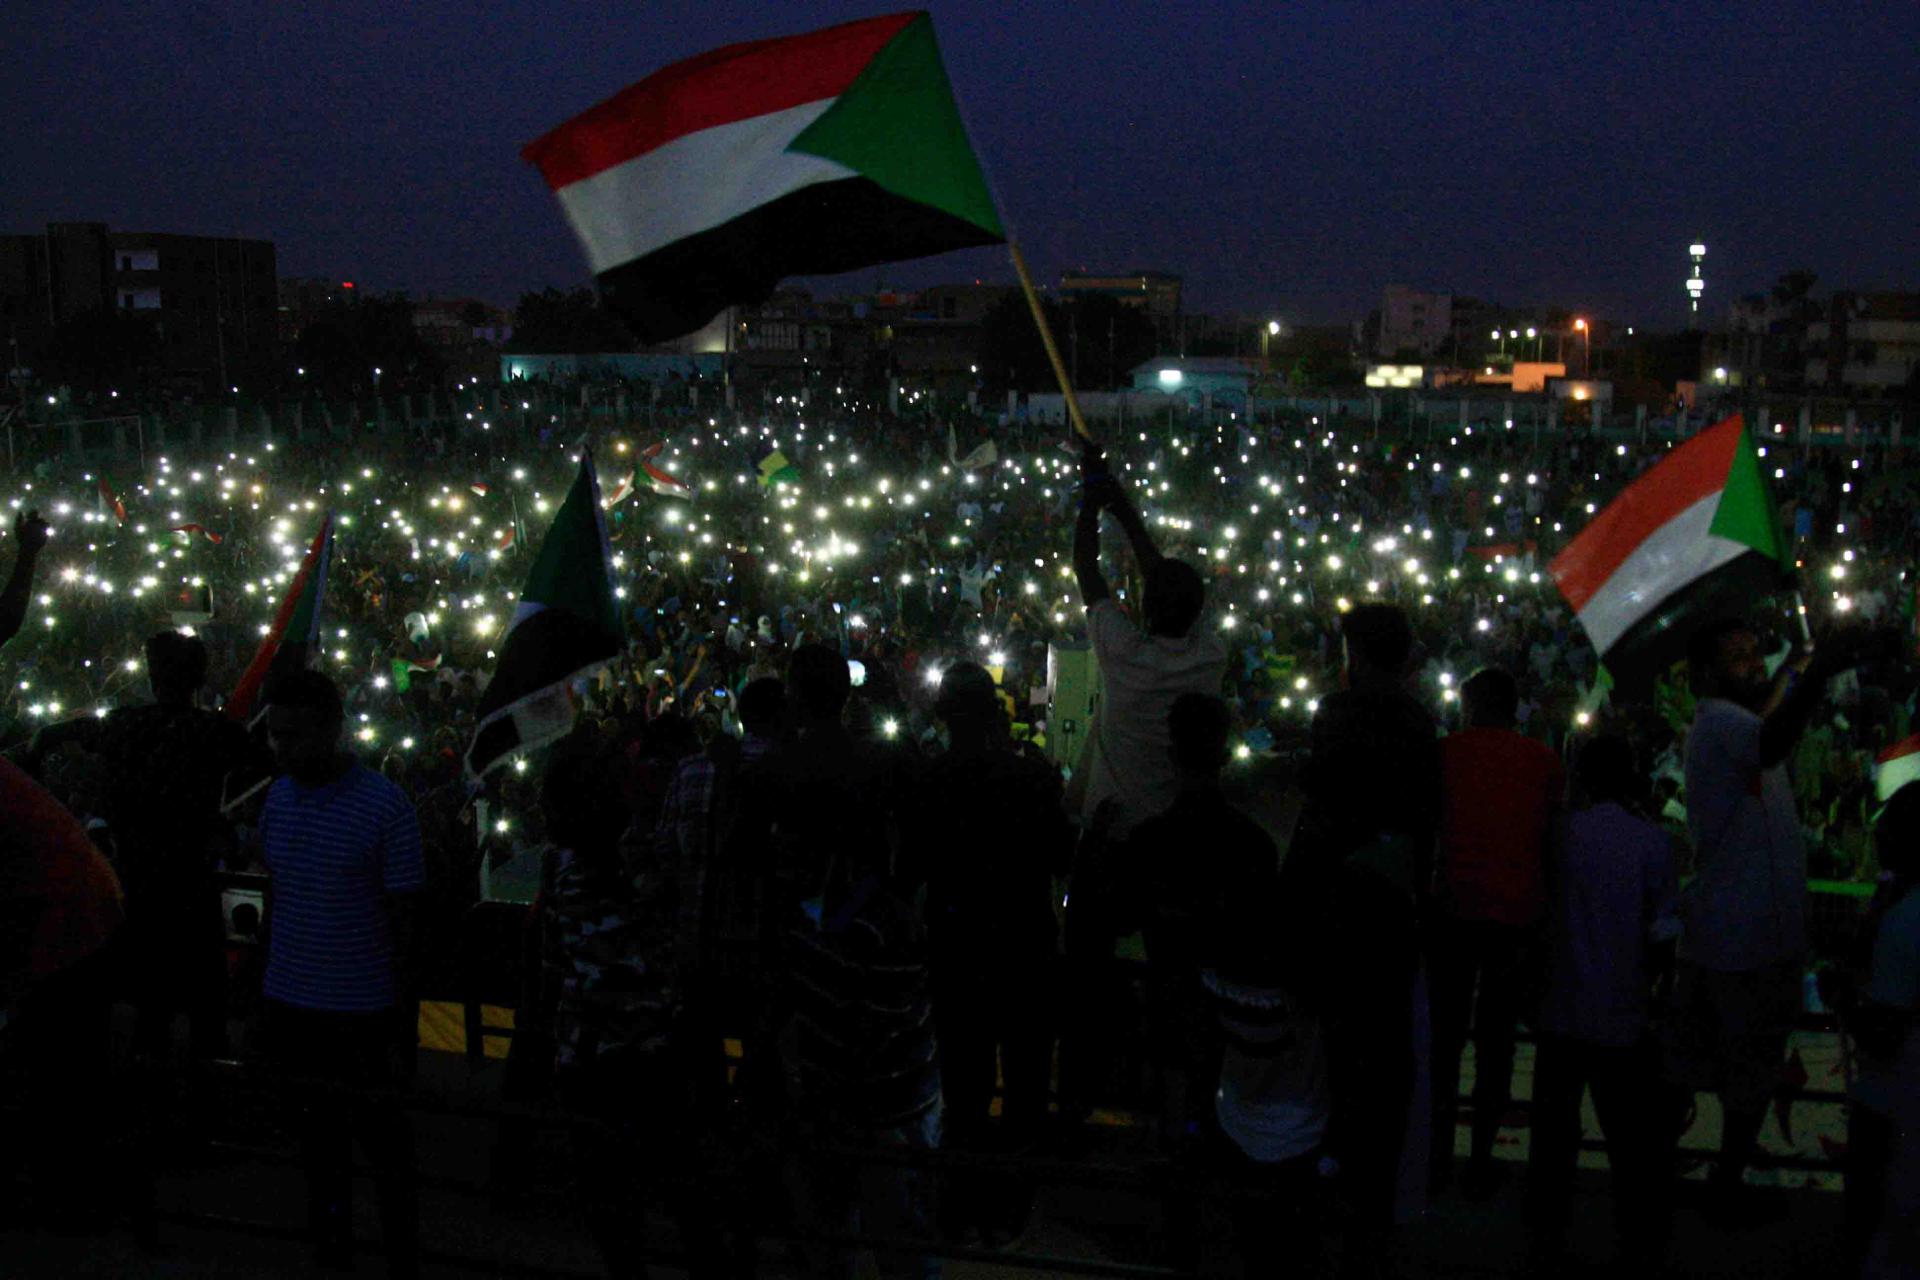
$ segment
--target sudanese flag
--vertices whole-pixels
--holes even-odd
[[[858,21],[796,36],[730,45],[666,67],[551,131],[522,151],[553,190],[582,244],[606,300],[625,317],[643,343],[660,342],[698,329],[729,305],[762,301],[787,276],[840,273],[882,263],[1004,242],[1005,232],[959,113],[927,13],[911,12]]]

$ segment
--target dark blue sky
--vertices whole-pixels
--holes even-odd
[[[1824,287],[1920,287],[1920,4],[1799,5],[1770,0],[1720,4],[1376,4],[969,3],[937,7],[935,24],[980,153],[1037,271],[1153,265],[1185,274],[1190,307],[1319,320],[1363,315],[1391,280],[1524,304],[1558,302],[1645,325],[1679,322],[1687,241],[1705,239],[1711,313],[1797,264],[1817,270]],[[254,235],[277,240],[282,273],[337,276],[423,295],[474,294],[509,303],[523,288],[585,282],[588,273],[556,206],[517,149],[545,129],[669,61],[721,44],[888,11],[883,4],[772,5],[680,0],[581,3],[336,0],[307,5],[208,0],[11,0],[4,21],[7,73],[0,77],[0,230],[30,231],[54,219],[100,219],[121,228]],[[1002,254],[982,251],[860,274],[841,287],[1011,275]]]

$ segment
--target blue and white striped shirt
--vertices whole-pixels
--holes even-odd
[[[419,824],[413,805],[395,783],[357,763],[344,776],[320,788],[307,787],[283,776],[267,792],[262,828],[272,891],[268,965],[262,990],[267,998],[306,1008],[359,1012],[385,1010],[397,1002],[391,923],[384,897],[421,889],[425,879]]]

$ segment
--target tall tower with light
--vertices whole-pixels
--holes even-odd
[[[1689,327],[1697,326],[1700,301],[1704,288],[1702,265],[1706,250],[1704,243],[1694,242],[1689,246],[1690,272],[1685,286],[1690,299]]]

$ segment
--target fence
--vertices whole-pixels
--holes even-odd
[[[788,411],[773,403],[736,406],[731,390],[716,383],[636,384],[617,382],[565,385],[520,382],[456,390],[333,399],[240,400],[127,414],[30,403],[7,419],[7,467],[16,472],[58,462],[128,466],[161,456],[191,459],[274,445],[325,447],[389,441],[399,446],[436,433],[473,443],[488,436],[529,443],[547,431],[562,439],[590,429],[656,430],[729,412]],[[1805,447],[1895,447],[1903,444],[1902,410],[1896,405],[1813,400],[1731,403],[1669,415],[1614,410],[1605,402],[1391,390],[1354,394],[1257,396],[1250,402],[1207,399],[1195,404],[1156,392],[1089,395],[1094,418],[1125,429],[1188,428],[1199,422],[1312,423],[1422,442],[1465,433],[1507,433],[1534,442],[1571,435],[1640,442],[1683,438],[1739,407],[1768,439]],[[1019,426],[1064,422],[1060,396],[1034,395],[1008,416]],[[909,416],[932,420],[977,412],[965,399],[951,397],[911,407]]]

